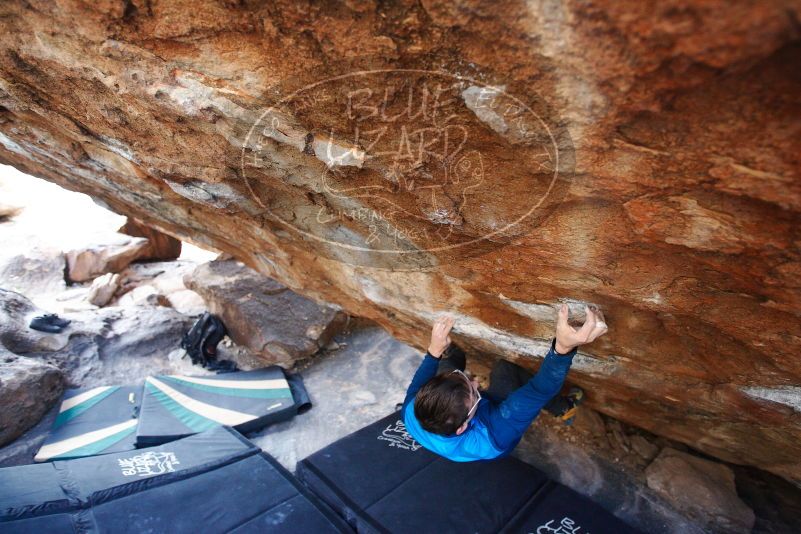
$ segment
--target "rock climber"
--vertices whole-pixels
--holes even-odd
[[[579,329],[568,324],[568,307],[563,303],[558,312],[555,337],[537,373],[533,377],[521,367],[502,360],[491,372],[489,389],[483,392],[479,390],[477,381],[465,374],[465,353],[451,344],[450,332],[454,324],[453,318],[443,317],[435,321],[427,351],[409,386],[400,412],[408,432],[425,448],[454,461],[464,462],[497,458],[507,455],[514,449],[528,427],[544,407],[556,404],[554,412],[565,411],[557,405],[567,402],[558,396],[579,346],[590,343],[608,331],[601,310],[585,307],[585,321]],[[572,404],[581,399],[573,389],[574,398],[566,401]]]

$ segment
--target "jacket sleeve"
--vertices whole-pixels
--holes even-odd
[[[435,358],[430,354],[427,351],[423,360],[417,370],[407,390],[403,405],[401,410],[403,414],[408,403],[412,401],[419,390],[423,385],[436,375],[439,363],[439,359]]]
[[[577,350],[576,348],[564,356],[555,352],[555,339],[549,351],[535,376],[522,386],[513,392],[499,405],[491,407],[487,423],[490,435],[498,448],[504,450],[514,446],[543,407],[560,391]]]

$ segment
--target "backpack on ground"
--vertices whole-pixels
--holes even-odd
[[[236,370],[235,362],[228,361],[217,361],[217,345],[228,332],[223,323],[217,316],[204,312],[182,339],[181,346],[191,358],[193,364],[199,365],[214,370]]]

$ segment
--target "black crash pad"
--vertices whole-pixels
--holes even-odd
[[[464,463],[453,462],[427,451],[407,433],[397,412],[330,445],[298,463],[296,475],[359,532],[429,533],[563,532],[573,534],[624,534],[637,532],[598,505],[568,488],[550,480],[539,470],[515,458],[507,457],[495,460]]]
[[[197,435],[156,447],[92,457],[0,469],[0,532],[94,533],[99,532],[129,533],[152,532],[188,533],[209,532],[351,532],[350,528],[274,460],[233,430],[226,427],[216,427]]]

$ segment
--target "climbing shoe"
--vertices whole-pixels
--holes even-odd
[[[578,405],[583,401],[584,395],[583,390],[575,386],[571,388],[566,396],[558,396],[551,400],[544,408],[550,413],[561,420],[567,425],[572,425],[574,419],[576,414]]]
[[[567,399],[570,406],[560,417],[566,425],[572,425],[576,414],[578,405],[582,402],[584,395],[583,390],[577,387],[571,387],[567,396]]]
[[[43,317],[45,318],[53,324],[60,326],[64,328],[69,325],[71,321],[67,319],[61,318],[56,314],[45,314]]]
[[[32,329],[39,331],[50,333],[60,333],[72,321],[60,318],[55,314],[47,314],[45,315],[35,317],[31,322],[29,326]]]

